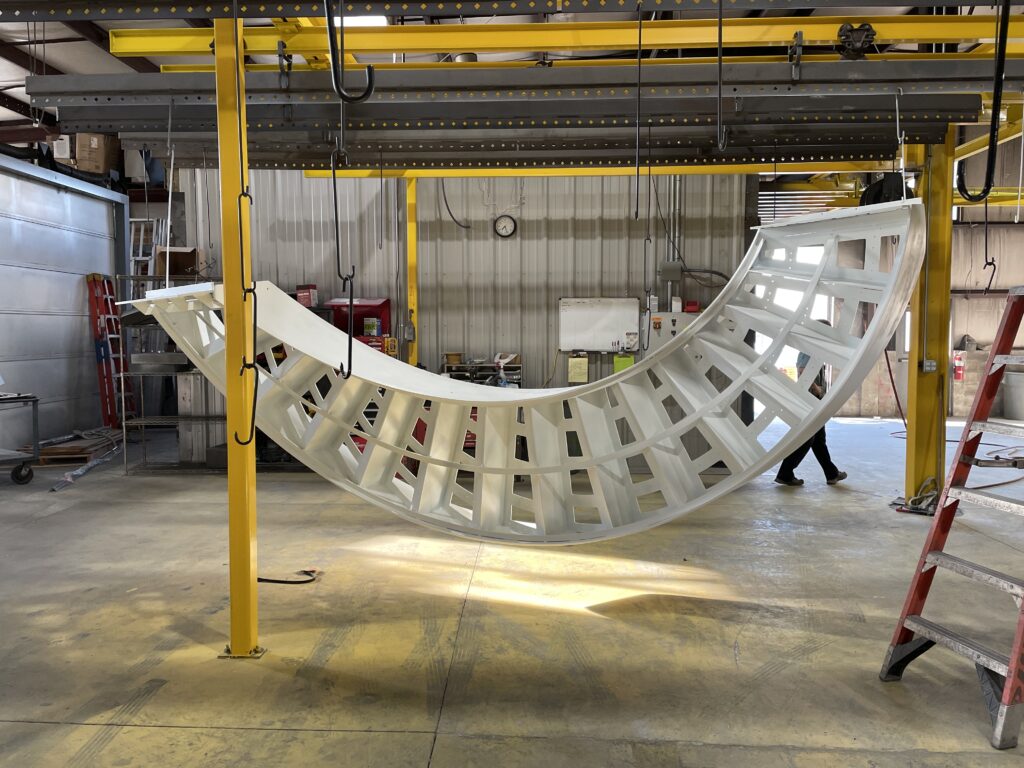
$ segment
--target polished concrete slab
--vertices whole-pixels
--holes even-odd
[[[884,685],[876,677],[930,520],[893,512],[886,503],[902,491],[902,443],[893,422],[842,420],[829,427],[834,458],[850,479],[828,488],[810,456],[797,474],[808,481],[802,489],[778,487],[768,473],[737,493],[669,525],[624,539],[572,548],[534,549],[486,545],[432,533],[356,501],[311,474],[266,474],[259,477],[260,573],[281,578],[308,566],[325,571],[311,586],[261,586],[261,642],[270,649],[262,660],[218,660],[228,636],[225,481],[218,474],[123,476],[115,462],[56,494],[48,491],[60,472],[43,471],[30,487],[0,486],[0,766],[616,766],[1020,766],[1020,750],[999,753],[988,747],[989,723],[971,664],[938,648],[911,665],[902,683]],[[944,573],[927,614],[999,647],[1009,645],[1016,608],[1008,597]],[[951,552],[1024,576],[1024,529],[996,513],[967,508],[953,531]],[[1014,471],[985,470],[977,482],[1016,477]],[[1000,491],[1024,496],[1024,483]]]

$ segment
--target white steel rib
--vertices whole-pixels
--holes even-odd
[[[759,229],[736,274],[699,319],[663,348],[620,374],[571,388],[522,390],[481,386],[432,374],[354,342],[351,379],[341,379],[336,368],[347,356],[347,336],[267,282],[258,282],[258,374],[257,425],[276,443],[340,488],[414,522],[470,538],[526,544],[571,544],[605,539],[651,528],[717,499],[773,466],[815,432],[850,397],[881,354],[903,316],[916,282],[925,251],[925,214],[919,199],[792,218]],[[148,292],[135,306],[155,317],[192,361],[223,393],[227,376],[238,376],[239,361],[225,361],[222,318],[223,285],[204,284]],[[778,368],[778,358],[788,348],[811,356],[798,382]],[[808,389],[821,365],[833,366],[833,385],[820,401]],[[812,311],[819,295],[832,305],[833,326],[820,324]],[[745,424],[736,405],[744,394],[759,403],[757,417]],[[789,428],[769,432],[765,429],[777,418]]]

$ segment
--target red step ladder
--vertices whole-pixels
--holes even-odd
[[[122,377],[123,365],[123,346],[120,312],[117,306],[113,280],[109,276],[93,273],[86,276],[93,336],[95,344],[103,425],[112,428],[120,428],[124,414],[135,415],[135,404],[130,379]]]
[[[1024,502],[965,487],[972,466],[996,466],[1024,468],[1023,459],[978,459],[976,454],[984,433],[1024,437],[1024,425],[987,420],[1007,364],[1024,364],[1024,356],[1010,355],[1024,313],[1024,286],[1010,290],[1006,306],[944,488],[897,626],[880,673],[882,681],[897,681],[911,662],[937,643],[974,662],[993,726],[992,745],[998,749],[1016,747],[1024,711],[1024,580],[943,552],[960,501],[964,500],[1011,514],[1024,515]],[[1009,654],[998,652],[922,616],[931,585],[940,568],[1008,593],[1018,605],[1016,630]]]

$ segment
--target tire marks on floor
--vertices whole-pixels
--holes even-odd
[[[168,681],[161,679],[151,679],[138,689],[119,707],[113,712],[106,725],[99,727],[93,735],[72,757],[67,764],[67,768],[91,768],[95,765],[100,754],[118,734],[124,726],[130,724],[149,701]]]

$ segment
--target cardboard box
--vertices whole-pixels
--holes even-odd
[[[87,172],[101,174],[106,174],[119,167],[120,157],[120,142],[117,137],[91,133],[78,133],[75,138],[75,158],[78,169]]]
[[[316,284],[303,284],[296,286],[296,299],[302,305],[308,308],[318,307],[318,292]]]
[[[198,250],[194,248],[178,247],[171,247],[169,251],[170,259],[170,276],[187,276],[196,274],[200,267]],[[163,246],[157,246],[155,254],[155,267],[157,276],[163,276],[166,272],[166,268],[168,249]]]

